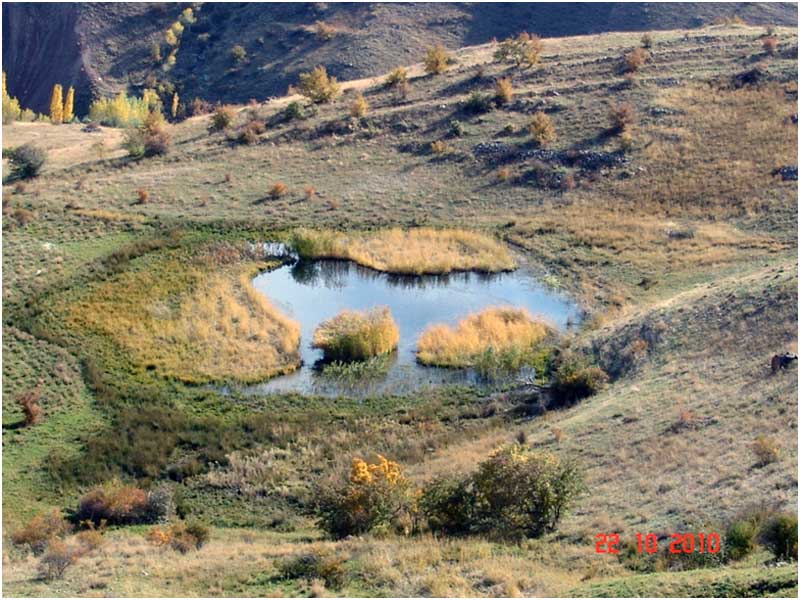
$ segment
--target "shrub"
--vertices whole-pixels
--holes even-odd
[[[242,143],[249,145],[257,143],[260,135],[266,131],[266,125],[264,121],[256,119],[254,119],[241,128],[238,135],[238,140]]]
[[[735,560],[739,560],[747,556],[755,549],[760,528],[760,520],[752,515],[751,517],[738,519],[730,523],[725,532],[724,545],[727,559]]]
[[[437,45],[428,49],[423,60],[425,73],[436,75],[441,74],[445,72],[451,60],[451,56],[442,44],[437,44]]]
[[[461,479],[449,477],[445,477],[434,480],[426,486],[420,499],[419,510],[424,517],[430,530],[448,535],[462,535],[470,532],[475,522],[475,516],[476,498],[469,479]]]
[[[276,182],[270,189],[269,193],[269,197],[274,200],[277,200],[284,196],[288,193],[288,186],[281,182]]]
[[[573,355],[561,356],[555,372],[552,384],[552,392],[560,405],[570,405],[582,399],[595,394],[608,382],[608,375],[599,367],[587,364],[585,360]]]
[[[284,110],[284,115],[287,120],[303,119],[305,117],[302,105],[298,102],[294,101],[287,105],[287,106]]]
[[[452,534],[465,533],[482,533],[504,538],[517,539],[525,537],[538,537],[557,528],[559,522],[584,490],[582,474],[574,462],[562,460],[554,454],[534,451],[519,443],[495,451],[480,465],[475,473],[461,480],[441,479],[435,481],[427,487],[420,500],[420,509],[432,531]]]
[[[410,483],[403,475],[399,464],[379,455],[376,462],[370,463],[358,458],[353,460],[347,481],[340,485],[318,490],[318,511],[320,527],[335,537],[340,538],[350,535],[356,535],[379,529],[385,530],[400,523],[402,517],[414,512],[413,500]]]
[[[142,127],[144,154],[146,156],[162,155],[167,153],[171,144],[171,135],[168,130],[166,121],[162,113],[153,111],[148,115]]]
[[[650,55],[648,51],[640,47],[641,48],[636,48],[623,56],[623,61],[624,71],[631,73],[635,73],[650,59]]]
[[[383,307],[365,311],[354,311],[346,310],[321,324],[314,333],[312,347],[322,349],[327,360],[365,360],[374,356],[390,353],[396,348],[399,341],[399,330],[388,308]]]
[[[144,156],[145,152],[145,142],[144,133],[139,129],[129,129],[124,132],[123,137],[122,146],[127,152],[130,157],[137,158]]]
[[[318,579],[324,581],[325,586],[332,589],[339,589],[346,583],[346,571],[344,567],[344,557],[334,556],[327,552],[314,551],[288,558],[278,563],[278,570],[282,577],[288,579],[306,579],[311,580]]]
[[[203,115],[208,114],[212,111],[212,107],[211,103],[203,99],[196,97],[190,102],[189,107],[189,114],[192,116],[199,116]]]
[[[333,26],[329,25],[323,21],[318,20],[315,24],[315,28],[316,36],[319,40],[324,41],[329,41],[333,39],[336,34],[336,30]]]
[[[147,204],[149,200],[149,192],[143,188],[137,189],[137,204]]]
[[[510,167],[501,167],[496,174],[497,180],[501,182],[506,182],[510,180],[512,172]]]
[[[640,43],[641,47],[647,49],[651,49],[654,44],[654,39],[650,33],[644,33],[641,38]]]
[[[121,525],[156,522],[166,517],[169,506],[165,504],[162,492],[149,494],[145,491],[134,486],[124,485],[118,482],[112,482],[104,486],[98,487],[91,490],[80,499],[74,518],[80,522],[91,522],[98,525],[104,522],[114,525]]]
[[[537,537],[547,532],[555,530],[559,522],[584,490],[582,474],[574,462],[561,460],[554,454],[534,451],[525,446],[514,444],[508,447],[497,450],[481,464],[473,477],[476,500],[476,516],[478,529],[508,538]]]
[[[335,77],[330,77],[327,73],[325,66],[319,66],[309,73],[304,73],[300,75],[299,93],[316,103],[325,103],[333,101],[340,91],[340,87]]]
[[[773,36],[769,36],[762,39],[762,46],[765,53],[769,55],[773,55],[776,53],[778,46],[778,39]]]
[[[35,515],[25,526],[11,534],[12,543],[18,546],[26,546],[35,554],[39,554],[44,551],[49,541],[55,538],[61,538],[68,534],[72,528],[58,509],[54,508],[48,512]]]
[[[216,108],[211,118],[211,122],[209,128],[209,132],[216,132],[221,131],[229,127],[233,122],[236,115],[236,111],[232,106],[224,105],[218,105]]]
[[[470,94],[464,106],[464,110],[470,113],[479,114],[491,111],[494,106],[492,97],[487,94],[482,94],[479,92],[475,91]]]
[[[503,41],[499,46],[494,55],[495,61],[502,62],[512,62],[518,67],[524,65],[529,68],[538,63],[544,45],[540,37],[536,35],[532,35],[526,32],[522,32],[516,38],[510,37]]]
[[[369,108],[369,104],[362,94],[360,92],[353,101],[350,107],[350,112],[351,116],[356,118],[360,118],[366,115]]]
[[[386,78],[385,83],[387,87],[394,87],[403,84],[407,83],[408,79],[408,69],[402,66],[399,66],[393,70],[388,74]]]
[[[443,140],[438,140],[431,142],[430,147],[431,152],[436,155],[443,155],[447,153],[450,149],[447,143]]]
[[[16,397],[16,401],[23,411],[24,415],[24,422],[26,426],[30,426],[40,422],[43,415],[43,411],[39,404],[41,397],[41,382],[37,387],[22,393]]]
[[[760,542],[771,551],[777,560],[797,560],[798,554],[798,519],[796,514],[786,513],[783,513],[772,516],[764,525],[760,534]]]
[[[244,62],[247,58],[247,51],[243,46],[239,45],[234,45],[231,49],[230,54],[234,61],[239,64]]]
[[[760,434],[756,439],[751,446],[754,455],[758,466],[764,466],[777,461],[780,457],[780,447],[774,439]]]
[[[634,106],[628,102],[624,102],[611,107],[609,113],[609,118],[611,125],[611,132],[619,134],[628,130],[636,123],[636,111]]]
[[[317,190],[312,186],[309,185],[304,188],[304,193],[306,200],[310,200],[314,198],[317,194]]]
[[[450,135],[454,137],[462,137],[466,133],[466,129],[461,121],[454,119],[451,120],[449,125],[450,129]]]
[[[528,130],[536,143],[541,146],[545,146],[555,141],[557,137],[555,127],[551,118],[546,113],[539,111],[533,115],[532,119],[528,125]]]
[[[42,578],[49,581],[62,578],[67,569],[76,563],[83,553],[81,548],[68,545],[61,540],[53,539],[47,545],[46,550],[39,563],[39,573]]]
[[[26,179],[38,176],[47,159],[47,155],[45,150],[28,142],[10,152],[8,157],[10,162],[12,177]]]
[[[513,88],[510,76],[497,79],[495,86],[495,98],[499,104],[505,104],[509,102],[513,99]]]

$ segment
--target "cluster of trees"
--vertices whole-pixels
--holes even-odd
[[[61,84],[55,84],[52,91],[50,105],[50,119],[53,124],[69,123],[73,121],[75,117],[74,110],[74,98],[75,92],[74,87],[70,86],[67,91],[65,98],[63,94],[63,88]]]

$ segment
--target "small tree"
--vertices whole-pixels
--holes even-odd
[[[528,126],[528,130],[536,143],[541,146],[546,146],[556,140],[556,131],[552,119],[546,113],[539,111],[533,115],[532,119]]]
[[[451,60],[451,56],[442,44],[437,44],[437,45],[428,49],[423,61],[425,72],[431,74],[437,75],[445,72]]]
[[[497,80],[495,85],[496,99],[499,104],[505,104],[509,102],[513,99],[513,86],[510,77],[505,77]]]
[[[329,76],[324,66],[319,66],[309,73],[304,73],[300,75],[299,93],[316,103],[325,103],[333,101],[340,91],[340,87],[335,77]]]
[[[52,91],[50,107],[50,119],[53,124],[58,124],[62,123],[64,115],[63,106],[63,93],[61,84],[55,84]]]
[[[530,34],[526,32],[522,32],[515,38],[511,37],[501,42],[494,55],[495,62],[512,62],[518,67],[524,66],[530,68],[539,62],[544,46],[543,42],[539,36]]]
[[[653,36],[649,33],[644,33],[641,38],[640,43],[642,48],[649,49],[653,47],[654,43]]]
[[[68,89],[66,97],[64,104],[63,113],[63,121],[69,123],[74,119],[74,94],[75,92],[74,87],[70,86]]]
[[[362,93],[359,93],[353,101],[350,107],[350,115],[356,118],[360,118],[366,115],[369,109],[369,105],[367,101],[364,97]]]
[[[179,105],[179,96],[176,91],[173,95],[171,107],[171,115],[173,119],[177,118],[178,111]]]
[[[2,75],[2,124],[9,124],[21,118],[23,112],[17,99],[10,96],[7,89],[6,80],[6,74],[3,70]]]

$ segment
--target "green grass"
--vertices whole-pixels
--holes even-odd
[[[682,597],[696,598],[717,597],[772,597],[787,598],[796,597],[798,584],[796,564],[777,567],[762,566],[741,569],[729,568],[671,573],[660,573],[648,575],[637,575],[605,582],[586,585],[571,590],[570,594],[579,597]]]

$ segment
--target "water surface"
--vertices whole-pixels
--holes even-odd
[[[579,318],[579,309],[574,302],[546,287],[521,270],[508,273],[486,274],[466,272],[440,276],[398,276],[377,272],[349,261],[320,260],[296,262],[258,275],[252,284],[283,312],[301,324],[301,355],[304,365],[294,373],[244,388],[244,393],[257,394],[292,391],[330,395],[368,395],[386,393],[406,394],[429,384],[475,382],[474,374],[468,371],[427,367],[417,364],[415,354],[417,341],[423,330],[433,323],[455,324],[467,315],[487,307],[509,305],[525,308],[561,329]],[[313,365],[322,359],[322,351],[311,348],[313,333],[320,324],[345,309],[363,310],[377,306],[388,306],[400,330],[400,343],[384,376],[354,385],[339,383],[320,375]]]

